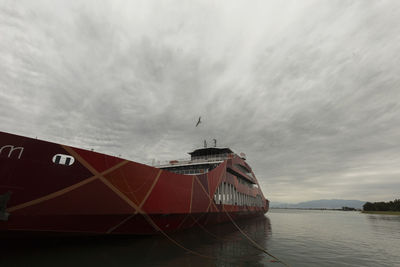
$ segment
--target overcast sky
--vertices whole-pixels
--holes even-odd
[[[391,200],[400,196],[400,2],[375,0],[259,1],[87,1],[0,1],[0,130],[13,133],[95,150],[148,164],[152,159],[163,160],[186,157],[186,153],[203,145],[203,139],[218,139],[218,146],[228,146],[238,153],[245,152],[266,196],[274,202],[293,202],[332,198],[355,199],[370,201]],[[198,128],[194,127],[200,115],[203,121]]]

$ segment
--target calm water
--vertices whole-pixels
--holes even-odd
[[[131,237],[39,239],[22,239],[17,242],[2,238],[0,248],[0,266],[156,266],[283,266],[253,247],[231,223],[204,229],[191,230],[171,235],[171,237],[185,247],[197,252],[214,258],[210,259],[191,254],[176,246],[164,237]],[[237,222],[253,239],[271,253],[292,266],[400,266],[400,216],[361,214],[357,212],[286,210],[273,209],[267,216],[246,222],[241,221]]]

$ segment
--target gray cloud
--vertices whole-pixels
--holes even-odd
[[[0,1],[0,120],[1,130],[114,154],[141,162],[150,162],[152,158],[162,159],[179,158],[206,139],[218,138],[220,144],[245,152],[268,197],[274,201],[300,201],[318,198],[356,198],[364,200],[389,200],[397,197],[400,190],[399,170],[400,110],[399,70],[400,56],[400,5],[395,1],[287,1],[283,3],[268,1],[231,1],[227,3],[211,1],[136,1],[132,2],[116,1],[105,2],[89,1]],[[199,115],[204,119],[200,128],[193,128]]]

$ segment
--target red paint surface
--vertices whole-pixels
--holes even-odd
[[[224,211],[229,211],[234,219],[250,217],[264,214],[268,209],[269,202],[264,197],[265,207],[253,207],[226,205],[213,205],[213,196],[220,182],[226,182],[234,184],[239,192],[254,195],[263,193],[257,188],[250,189],[238,184],[234,176],[226,173],[226,168],[236,163],[246,164],[242,159],[235,157],[226,161],[208,173],[197,177],[172,173],[163,170],[157,179],[160,169],[130,161],[111,171],[107,171],[123,161],[122,159],[94,152],[71,147],[64,149],[62,145],[0,132],[0,148],[6,145],[25,148],[20,158],[15,152],[10,156],[4,151],[0,155],[0,194],[11,192],[11,198],[7,206],[10,215],[8,221],[0,221],[0,231],[41,231],[75,233],[99,233],[150,234],[157,233],[157,226],[164,231],[174,231],[198,225],[214,224],[230,220]],[[70,148],[85,160],[81,162],[76,157],[74,165],[68,166],[53,163],[52,159],[55,154],[67,154]],[[97,177],[87,183],[81,183],[92,176],[91,167],[100,173],[107,172],[101,177]],[[137,214],[135,208],[143,204],[142,208]]]

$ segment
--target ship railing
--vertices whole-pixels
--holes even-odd
[[[223,161],[229,158],[227,157],[209,157],[211,158],[192,159],[194,160],[188,159],[179,159],[166,161],[156,162],[151,165],[158,168],[167,167],[171,167],[177,165],[186,165],[204,163],[214,163]]]

